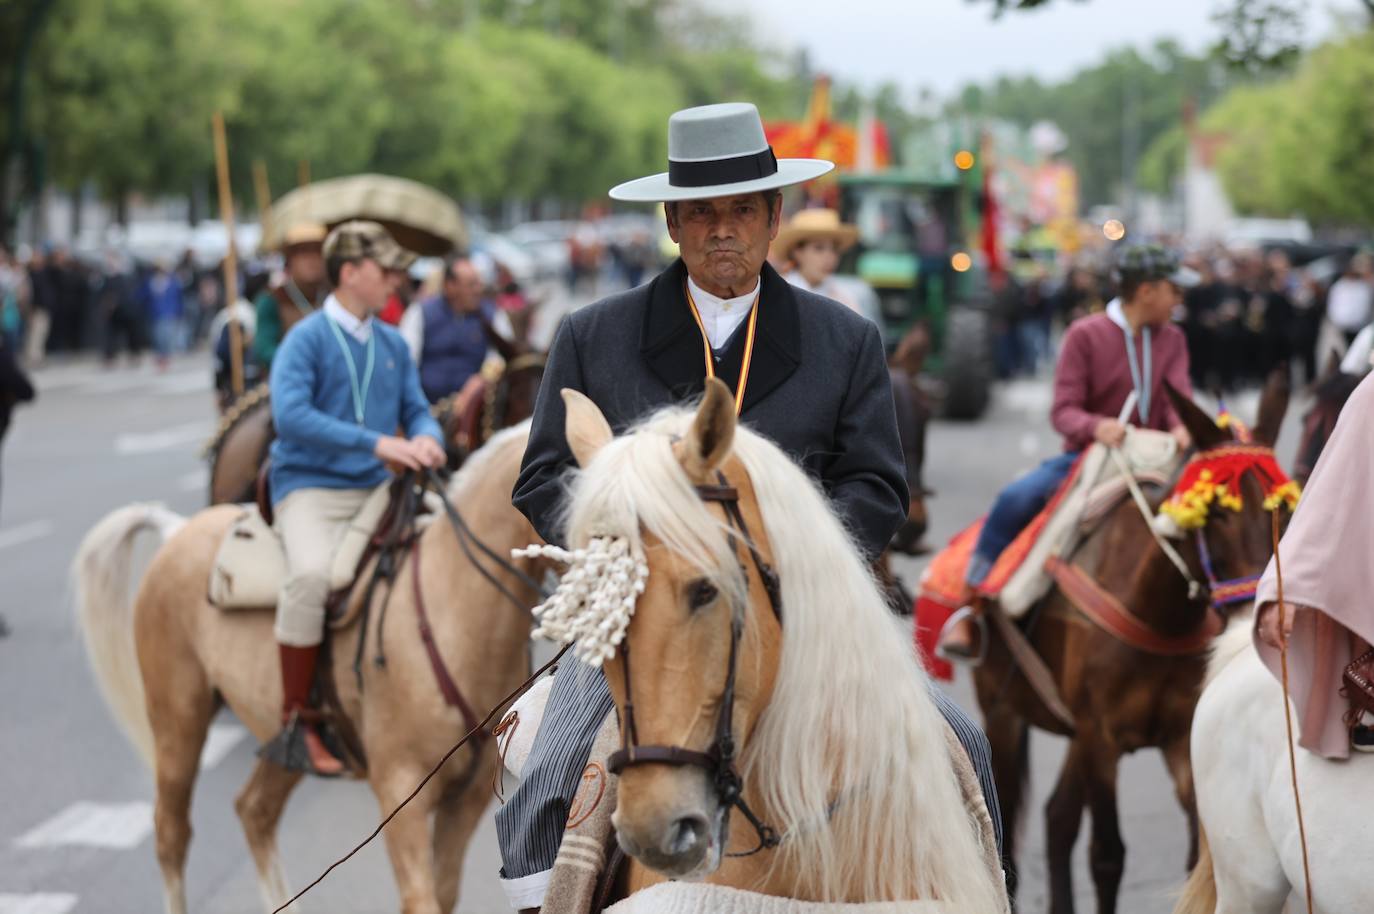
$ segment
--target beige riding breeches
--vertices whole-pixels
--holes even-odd
[[[329,595],[332,564],[343,537],[371,494],[371,489],[336,489],[310,488],[295,490],[274,507],[275,528],[283,543],[288,571],[277,604],[275,631],[278,642],[289,646],[304,647],[318,645],[323,639],[325,604]]]

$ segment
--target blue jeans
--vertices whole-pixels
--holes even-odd
[[[982,583],[1003,551],[1041,511],[1068,475],[1079,455],[1076,451],[1054,456],[1014,481],[1001,491],[984,523],[966,572],[966,582],[975,586]]]

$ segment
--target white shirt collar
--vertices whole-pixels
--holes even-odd
[[[341,329],[361,343],[367,343],[371,336],[373,329],[371,316],[360,321],[357,317],[343,307],[332,292],[326,299],[323,308],[327,316],[335,321]]]
[[[735,298],[723,299],[704,290],[688,276],[688,285],[692,298],[696,305],[712,349],[718,349],[725,345],[733,333],[749,314],[759,288],[759,279],[755,280],[748,292]]]

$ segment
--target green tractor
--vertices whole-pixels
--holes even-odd
[[[847,253],[840,272],[857,276],[877,291],[890,347],[919,325],[929,334],[930,352],[924,372],[949,419],[977,420],[988,407],[994,370],[984,279],[976,269],[966,242],[974,218],[973,197],[959,179],[943,181],[895,170],[869,174],[844,174],[839,177],[841,219],[859,228],[859,242]]]

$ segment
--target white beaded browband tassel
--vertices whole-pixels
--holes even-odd
[[[563,643],[575,643],[574,654],[590,666],[599,667],[612,656],[623,639],[638,598],[644,591],[649,571],[646,560],[632,549],[626,537],[592,537],[586,547],[570,551],[553,545],[534,545],[511,552],[515,558],[546,558],[568,565],[554,593],[532,611],[539,623],[532,635]]]

